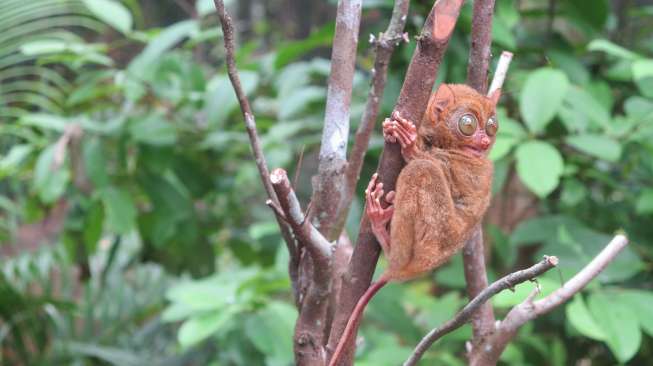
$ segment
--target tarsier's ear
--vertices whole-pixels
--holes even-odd
[[[499,88],[492,92],[488,97],[494,106],[496,106],[501,96],[501,88]]]
[[[451,88],[446,84],[441,84],[438,88],[435,95],[435,103],[434,107],[438,112],[442,112],[448,105],[454,102],[455,97]]]

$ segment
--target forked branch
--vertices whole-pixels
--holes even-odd
[[[504,320],[499,323],[493,334],[471,350],[469,356],[469,364],[475,366],[486,366],[495,365],[506,346],[514,337],[521,326],[527,322],[550,311],[566,302],[583,289],[588,283],[599,275],[608,264],[612,262],[615,258],[628,244],[628,239],[622,235],[617,235],[606,246],[591,262],[561,287],[541,300],[533,301],[538,292],[538,288],[525,300],[511,309]]]
[[[408,366],[416,365],[428,348],[436,341],[446,334],[456,329],[465,324],[480,307],[484,304],[493,296],[506,289],[511,289],[516,285],[525,281],[534,279],[538,276],[544,273],[558,264],[558,258],[553,256],[545,256],[543,260],[527,269],[515,272],[505,276],[484,289],[475,297],[460,311],[451,319],[446,322],[441,326],[430,331],[418,344],[410,357],[403,365]]]

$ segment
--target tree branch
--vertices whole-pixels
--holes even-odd
[[[302,304],[295,330],[294,346],[297,364],[304,365],[322,365],[327,357],[323,347],[326,342],[325,322],[329,305],[329,298],[331,287],[333,247],[315,227],[307,220],[302,211],[298,200],[291,186],[286,173],[283,169],[275,169],[270,176],[270,180],[279,198],[281,207],[296,238],[309,253],[312,264],[312,274],[310,278],[310,283],[305,298],[301,300]]]
[[[484,94],[486,92],[491,49],[492,23],[495,0],[475,0],[473,7],[473,15],[471,33],[471,45],[467,73],[467,83],[479,92]]]
[[[224,37],[224,45],[226,52],[226,62],[228,75],[233,87],[240,105],[253,154],[258,168],[260,178],[269,198],[273,204],[278,205],[279,201],[269,179],[269,170],[262,149],[260,139],[257,132],[255,118],[252,112],[249,101],[242,87],[236,66],[234,52],[235,54],[234,29],[231,18],[225,9],[223,0],[214,0],[214,2],[221,25]],[[298,289],[297,284],[299,260],[299,251],[286,223],[275,213],[275,217],[288,250],[290,258],[289,267],[289,274],[296,302],[298,301]]]
[[[475,297],[460,311],[451,319],[446,322],[441,326],[430,331],[418,344],[410,357],[404,364],[404,366],[411,366],[416,365],[426,350],[436,341],[446,334],[458,328],[467,322],[472,316],[477,311],[493,296],[506,289],[511,289],[516,285],[526,281],[531,280],[544,273],[558,264],[558,258],[554,256],[545,256],[543,260],[529,268],[509,274],[496,281],[484,289]]]
[[[441,61],[458,17],[463,0],[440,0],[435,2],[418,39],[418,44],[408,69],[395,110],[399,111],[404,116],[417,124],[421,121],[429,99]],[[348,319],[358,300],[370,285],[380,251],[380,247],[372,231],[367,216],[363,214],[356,246],[352,255],[347,272],[343,278],[339,304],[332,325],[327,349],[330,357],[345,328]],[[386,143],[379,163],[378,174],[387,191],[394,190],[397,177],[404,163],[400,153],[399,145]],[[351,365],[354,345],[353,339],[347,346],[342,365]]]
[[[593,279],[597,277],[600,273],[628,244],[628,239],[622,235],[617,235],[612,240],[590,263],[562,286],[544,298],[536,301],[532,301],[538,292],[537,288],[525,301],[512,308],[505,318],[496,328],[493,334],[470,351],[470,365],[477,366],[495,365],[506,346],[514,337],[521,326],[527,322],[552,310],[570,299],[579,292]]]
[[[377,118],[387,79],[388,66],[395,48],[403,40],[407,41],[407,35],[403,33],[406,22],[409,5],[409,0],[396,0],[394,6],[390,22],[385,32],[380,34],[378,38],[373,38],[376,55],[372,73],[371,87],[369,91],[364,112],[356,134],[346,171],[345,197],[338,212],[337,229],[341,229],[345,222],[356,189],[364,159]]]
[[[319,156],[318,175],[313,180],[313,202],[315,210],[311,220],[324,236],[330,240],[336,240],[340,233],[335,227],[338,211],[345,195],[345,184],[346,152],[348,141],[351,98],[362,4],[360,0],[340,0],[338,4],[331,62],[331,71],[328,85],[324,125]]]

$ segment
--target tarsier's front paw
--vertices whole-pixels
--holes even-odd
[[[383,183],[377,183],[378,175],[376,172],[372,177],[372,178],[365,192],[366,196],[366,211],[367,215],[370,220],[373,229],[385,229],[394,212],[394,207],[392,204],[394,200],[395,192],[393,191],[388,192],[385,198],[386,202],[390,204],[386,209],[381,204],[380,200],[384,193],[383,188]]]
[[[384,139],[389,142],[392,143],[398,142],[401,146],[402,157],[408,161],[415,157],[416,151],[417,129],[414,123],[400,116],[399,112],[394,111],[390,119],[385,119],[383,123],[383,131]]]

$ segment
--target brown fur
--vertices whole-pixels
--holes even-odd
[[[395,209],[391,222],[390,245],[385,254],[390,264],[383,278],[390,280],[407,280],[434,269],[450,258],[466,241],[474,227],[479,223],[489,204],[492,175],[492,164],[486,156],[474,156],[464,151],[464,146],[473,145],[474,136],[466,137],[458,132],[457,121],[461,114],[470,112],[476,115],[480,128],[484,130],[486,120],[494,115],[497,96],[490,98],[481,95],[467,86],[444,84],[432,96],[422,122],[418,130],[416,158],[410,161],[399,175],[394,203]]]

